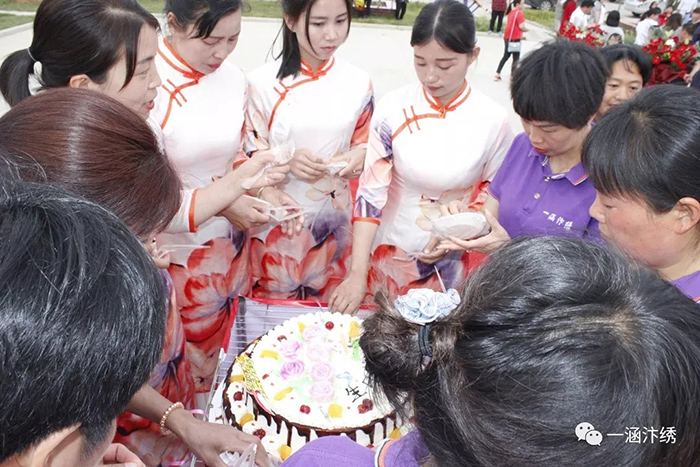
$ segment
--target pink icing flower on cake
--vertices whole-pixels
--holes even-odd
[[[305,366],[303,362],[296,360],[290,361],[283,364],[280,370],[280,374],[283,379],[288,380],[295,380],[300,378],[304,374]]]
[[[327,330],[319,325],[315,324],[313,325],[307,326],[304,330],[302,334],[304,340],[308,342],[315,341],[322,339],[326,335]]]
[[[330,364],[324,362],[314,363],[310,373],[311,377],[314,381],[332,381],[335,375],[335,372],[333,368]]]
[[[331,350],[327,344],[320,342],[314,342],[307,345],[307,355],[310,360],[316,362],[321,362],[328,361],[330,357]]]
[[[319,403],[328,403],[333,401],[334,395],[334,387],[330,382],[326,381],[321,381],[312,385],[310,389],[310,394],[313,399]]]
[[[286,341],[281,344],[280,350],[282,354],[288,359],[293,359],[297,358],[297,353],[302,347],[300,343],[296,341],[290,342]]]

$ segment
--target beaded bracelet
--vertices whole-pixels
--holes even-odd
[[[169,407],[165,412],[161,418],[160,423],[160,430],[163,435],[168,435],[172,433],[169,429],[165,428],[165,425],[169,416],[177,409],[184,409],[184,406],[182,402],[176,402]]]

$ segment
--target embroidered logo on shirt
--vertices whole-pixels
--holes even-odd
[[[557,226],[562,227],[562,225],[565,231],[570,231],[573,226],[573,221],[567,221],[560,216],[558,216],[554,213],[550,213],[546,211],[543,211],[543,214],[547,216],[547,221],[554,222]]]

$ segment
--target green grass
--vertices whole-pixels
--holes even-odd
[[[544,11],[528,9],[524,9],[523,12],[525,16],[526,20],[534,22],[551,29],[555,29],[554,20],[554,12],[550,11]]]
[[[0,0],[0,10],[26,11],[34,11],[38,8],[39,2],[33,3],[15,3],[9,0]]]
[[[360,18],[354,17],[352,22],[362,24],[378,24],[401,25],[412,26],[416,17],[425,4],[418,2],[409,2],[403,20],[396,20],[392,13],[388,15],[373,15],[368,18]],[[281,18],[281,7],[276,1],[248,0],[250,8],[243,12],[245,17]],[[36,11],[38,4],[26,3],[14,3],[9,0],[0,0],[0,10],[29,11]],[[154,13],[162,13],[164,6],[164,0],[139,0],[148,10]],[[476,17],[477,31],[488,31],[488,18]],[[18,24],[33,20],[29,16],[28,19],[24,19],[17,23]],[[537,13],[549,13],[547,12],[534,12]],[[375,0],[374,4],[379,3]]]
[[[8,14],[0,14],[0,30],[31,22],[33,21],[34,17],[32,16],[19,16]]]

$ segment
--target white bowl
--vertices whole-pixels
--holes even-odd
[[[441,238],[446,239],[450,237],[467,240],[483,236],[489,232],[490,228],[485,216],[479,212],[467,212],[441,217],[433,222],[433,230],[435,235]]]

